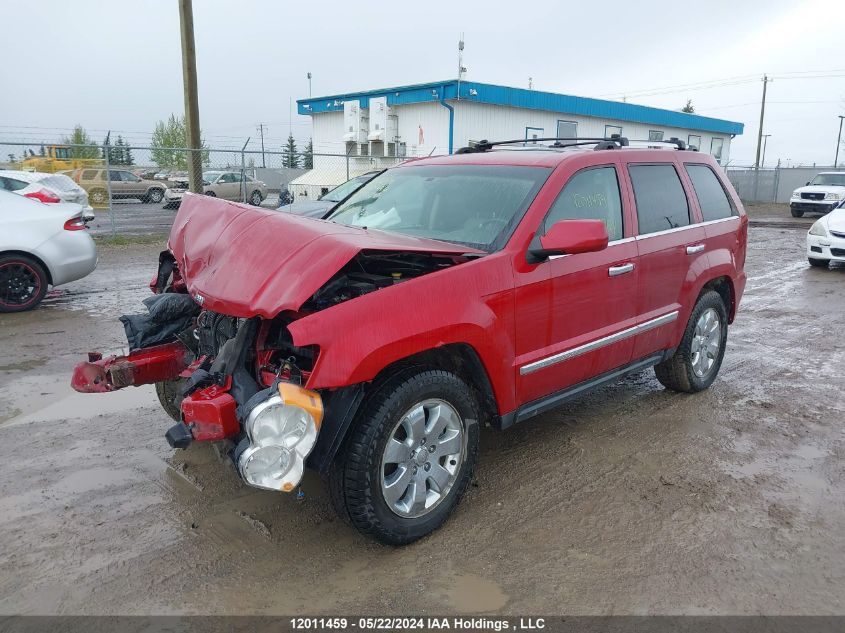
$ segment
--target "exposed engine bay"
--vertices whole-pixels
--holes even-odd
[[[468,261],[472,256],[441,255],[426,253],[393,253],[378,251],[361,251],[314,294],[302,307],[302,312],[310,313],[315,312],[383,288]]]

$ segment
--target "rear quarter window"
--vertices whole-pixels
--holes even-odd
[[[16,191],[27,187],[29,183],[16,179],[8,177],[0,177],[0,189],[4,189],[8,191]]]
[[[711,169],[705,165],[688,164],[684,166],[692,182],[696,197],[699,203],[704,221],[709,221],[727,218],[736,215],[735,211],[721,183]]]
[[[678,174],[673,164],[661,164],[635,165],[631,164],[628,168],[634,191],[640,235],[649,234],[690,225],[689,205]]]

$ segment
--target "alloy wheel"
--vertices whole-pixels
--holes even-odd
[[[719,355],[721,344],[721,324],[719,315],[713,308],[709,308],[700,315],[695,327],[691,344],[691,363],[694,373],[700,378],[707,376],[712,369]]]
[[[41,288],[41,282],[37,272],[25,262],[11,261],[0,264],[0,303],[10,307],[18,308],[26,305],[39,295]]]
[[[464,421],[453,406],[441,399],[428,399],[414,405],[402,415],[390,434],[383,454],[381,468],[381,490],[388,507],[397,515],[409,518],[416,518],[427,514],[447,497],[455,482],[466,453],[466,434]]]

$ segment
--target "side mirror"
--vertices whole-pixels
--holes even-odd
[[[529,262],[536,263],[543,261],[554,255],[575,254],[600,251],[606,248],[609,240],[605,224],[600,220],[573,220],[560,220],[552,226],[545,235],[540,237],[540,248],[528,250]]]
[[[810,185],[810,181],[807,181],[806,184],[808,186]]]

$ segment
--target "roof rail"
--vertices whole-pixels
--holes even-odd
[[[692,145],[688,146],[686,142],[676,137],[671,137],[667,140],[660,140],[660,141],[641,139],[634,139],[630,140],[630,143],[645,143],[653,145],[658,144],[673,145],[679,150],[699,151],[697,147]]]
[[[539,142],[553,142],[552,147],[570,147],[584,145],[596,145],[595,149],[613,149],[628,146],[629,142],[627,138],[615,134],[608,137],[550,137],[526,139],[517,139],[498,141],[481,140],[459,149],[454,153],[458,154],[487,152],[495,146],[518,144],[535,144]]]

